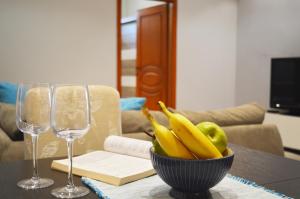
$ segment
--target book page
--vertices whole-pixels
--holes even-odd
[[[135,178],[142,178],[151,175],[155,173],[151,161],[147,159],[130,156],[118,154],[110,152],[104,151],[95,151],[77,157],[73,157],[73,173],[79,175],[86,176],[96,179],[104,181],[110,183],[110,177],[117,178],[121,180],[124,178],[128,178],[127,181],[137,180]],[[64,170],[67,169],[68,159],[61,160],[57,160],[53,161],[52,168],[60,170]],[[89,171],[85,173],[77,174],[76,172],[78,169],[82,171]],[[109,177],[107,177],[102,179],[101,176],[105,175]],[[95,174],[93,175],[86,175],[89,173]],[[101,175],[97,179],[97,174]],[[139,177],[136,176],[139,175]]]
[[[107,151],[116,153],[121,154],[143,158],[148,159],[150,159],[150,153],[149,151],[153,144],[149,141],[140,140],[136,139],[118,136],[108,136],[104,142],[104,150]]]

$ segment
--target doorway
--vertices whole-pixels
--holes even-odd
[[[117,0],[117,28],[118,36],[117,61],[118,65],[117,72],[117,86],[120,93],[121,97],[145,97],[147,107],[153,110],[158,110],[157,101],[161,100],[165,102],[167,106],[175,108],[176,88],[176,20],[177,0],[152,1],[148,0]]]

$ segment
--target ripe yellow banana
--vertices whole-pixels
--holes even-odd
[[[166,116],[168,117],[169,121],[170,127],[188,149],[196,155],[201,158],[209,159],[210,158],[219,158],[223,157],[221,153],[218,150],[206,136],[192,123],[185,117],[180,114],[176,113],[171,113],[166,107],[163,102],[159,101],[158,103],[161,108]]]
[[[158,142],[162,148],[168,156],[173,157],[187,159],[195,159],[195,156],[190,152],[188,150],[178,139],[175,134],[170,131],[169,129],[164,126],[159,124],[153,117],[149,112],[147,108],[143,108],[143,112],[147,118],[151,123],[153,127],[155,136]]]

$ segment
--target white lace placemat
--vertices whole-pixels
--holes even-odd
[[[109,199],[173,199],[171,198],[180,199],[257,199],[280,199],[285,198],[289,199],[291,198],[281,194],[267,189],[263,187],[259,186],[254,182],[249,181],[245,179],[230,175],[228,175],[218,184],[214,187],[210,189],[208,193],[202,194],[185,194],[178,192],[172,188],[162,181],[158,175],[153,176],[120,186],[115,186],[91,179],[82,176],[82,182],[91,188],[100,198]]]

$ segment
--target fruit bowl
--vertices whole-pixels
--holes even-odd
[[[222,180],[225,176],[231,167],[234,157],[234,153],[229,149],[226,150],[224,157],[217,159],[193,160],[174,158],[161,155],[155,153],[152,146],[150,152],[151,160],[154,168],[162,180],[174,189],[181,192],[192,193],[197,193],[206,192],[210,188],[214,186]]]

